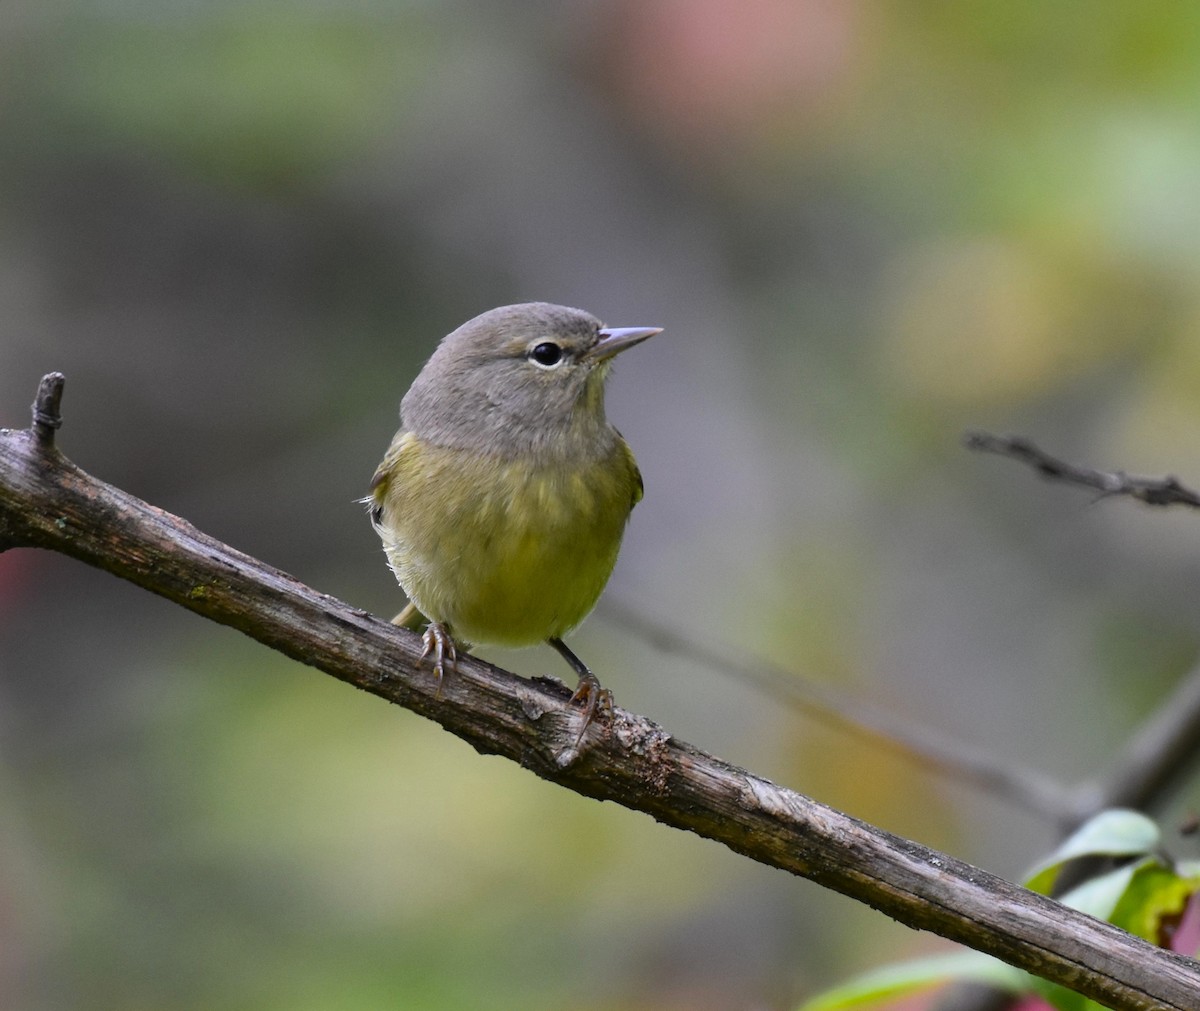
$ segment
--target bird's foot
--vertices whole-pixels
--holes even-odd
[[[602,687],[598,679],[590,670],[558,636],[546,640],[567,662],[579,677],[579,683],[569,702],[583,704],[582,724],[575,742],[575,750],[578,750],[585,734],[598,712],[611,717],[613,709],[613,699],[611,691]]]
[[[611,717],[613,706],[613,697],[610,690],[602,686],[594,674],[588,671],[581,675],[579,683],[569,702],[582,704],[582,723],[575,744],[577,750],[594,718],[599,714]]]
[[[456,646],[447,626],[439,622],[431,622],[424,631],[422,638],[424,646],[421,658],[422,662],[432,655],[433,659],[432,669],[436,680],[436,697],[441,697],[444,673],[455,671],[457,660],[457,651]]]

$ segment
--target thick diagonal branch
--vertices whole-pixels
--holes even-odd
[[[904,923],[954,939],[1121,1009],[1167,1008],[1188,1011],[1200,1006],[1200,965],[940,853],[881,831],[727,763],[674,738],[645,718],[616,709],[609,723],[588,732],[581,754],[573,749],[579,714],[566,704],[567,690],[556,683],[527,681],[469,657],[440,691],[419,662],[420,638],[311,588],[281,572],[206,536],[190,524],[87,475],[30,430],[0,432],[0,546],[34,546],[62,552],[120,576],[359,688],[432,719],[482,752],[499,754],[564,787],[650,814],[664,824],[695,832],[763,863],[789,871],[868,903]]]

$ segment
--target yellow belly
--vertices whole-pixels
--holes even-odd
[[[390,452],[374,500],[383,507],[379,526],[391,567],[410,598],[430,620],[444,622],[463,641],[516,646],[529,645],[565,634],[591,611],[611,573],[630,510],[640,496],[641,485],[634,458],[622,441],[607,456],[584,467],[536,467],[423,444],[409,433]]]

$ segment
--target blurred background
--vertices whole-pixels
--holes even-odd
[[[23,427],[41,374],[67,374],[61,449],[80,466],[321,589],[386,617],[403,602],[357,499],[394,431],[399,398],[440,336],[487,307],[534,298],[581,306],[614,325],[663,325],[666,333],[621,360],[609,387],[609,414],[635,448],[647,482],[606,600],[571,641],[619,700],[685,739],[841,809],[1011,877],[1055,842],[1047,819],[820,726],[740,678],[700,666],[633,633],[613,607],[631,610],[743,663],[767,659],[911,723],[1070,783],[1100,769],[1197,657],[1200,522],[1039,482],[1025,468],[962,450],[964,429],[1017,430],[1078,463],[1200,480],[1200,11],[1194,3],[899,3],[834,0],[395,1],[6,0],[0,32],[0,426]],[[783,1008],[858,969],[940,947],[870,910],[619,808],[577,798],[386,705],[107,575],[51,553],[0,554],[0,1006],[7,1008],[475,1008],[668,1009]],[[524,674],[568,672],[542,648],[483,655]],[[1189,786],[1161,814],[1168,824],[1200,801]]]

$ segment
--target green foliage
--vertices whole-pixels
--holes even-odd
[[[1190,897],[1200,889],[1200,868],[1187,864],[1171,864],[1156,853],[1160,842],[1159,828],[1142,814],[1127,809],[1100,812],[1067,838],[1023,883],[1032,890],[1047,893],[1068,863],[1083,858],[1107,858],[1121,861],[1120,865],[1069,890],[1060,899],[1063,904],[1110,922],[1153,943],[1162,945],[1170,939],[1163,927],[1176,923]],[[868,972],[803,1004],[801,1011],[833,1011],[879,1005],[949,982],[969,982],[998,987],[1019,994],[1037,994],[1058,1011],[1102,1011],[1101,1006],[1073,992],[1024,973],[981,953],[970,951],[892,965]]]
[[[1030,890],[1049,895],[1059,874],[1066,862],[1087,856],[1130,857],[1151,852],[1159,845],[1161,838],[1158,828],[1152,820],[1137,812],[1123,809],[1102,812],[1090,819],[1070,836],[1044,861],[1040,863],[1026,876],[1024,883]]]
[[[1026,974],[982,953],[962,952],[897,963],[864,973],[844,985],[829,990],[805,1003],[800,1011],[833,1011],[877,1005],[881,1002],[903,997],[956,980],[983,983],[1018,994],[1027,987],[1028,978]]]

